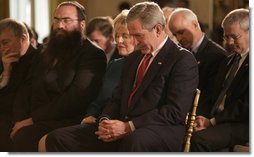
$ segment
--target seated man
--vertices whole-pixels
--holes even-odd
[[[36,50],[32,47],[29,41],[29,37],[28,32],[26,28],[23,23],[18,22],[12,19],[4,19],[0,21],[0,66],[0,140],[0,151],[3,152],[12,151],[11,142],[9,137],[11,130],[13,126],[12,112],[13,108],[13,103],[17,92],[20,86],[25,80],[30,69],[32,60],[35,54],[36,54]]]
[[[213,86],[216,75],[220,69],[219,70],[219,66],[222,60],[226,58],[226,52],[223,48],[213,41],[207,37],[205,33],[201,29],[200,24],[198,18],[194,12],[189,9],[183,8],[177,8],[171,13],[169,21],[169,26],[171,31],[175,35],[181,46],[191,51],[194,55],[198,63],[199,71],[199,83],[198,88],[201,90],[201,94],[197,111],[197,115],[201,114],[204,115],[209,115],[209,111],[211,110],[210,106],[206,106],[211,100]]]
[[[97,124],[83,124],[81,128],[80,125],[58,129],[48,134],[45,142],[47,151],[84,151],[88,152],[95,151],[129,151],[133,152],[144,151],[182,151],[183,140],[186,132],[185,121],[186,114],[191,108],[193,99],[198,83],[198,68],[197,63],[193,55],[184,49],[178,46],[169,38],[165,32],[165,19],[162,11],[156,3],[152,2],[143,2],[135,5],[131,8],[126,20],[129,33],[133,36],[137,50],[130,54],[126,59],[124,64],[120,82],[109,103],[107,103],[99,119]]]
[[[81,124],[90,123],[95,123],[98,117],[101,113],[107,101],[109,101],[112,95],[114,89],[117,85],[119,82],[121,76],[122,70],[124,63],[125,60],[128,55],[133,52],[134,48],[134,41],[133,37],[129,34],[129,32],[127,28],[126,19],[129,11],[127,10],[123,10],[114,20],[114,29],[115,29],[114,33],[118,51],[121,56],[123,56],[122,58],[111,61],[108,66],[103,80],[103,85],[97,98],[90,104],[82,121]],[[46,151],[45,144],[45,140],[47,136],[46,134],[39,142],[39,151]],[[78,127],[83,127],[83,124]]]
[[[107,63],[108,63],[113,60],[119,58],[121,58],[115,44],[113,34],[113,21],[111,17],[96,17],[89,21],[89,22],[86,29],[86,34],[89,39],[94,42],[101,48],[103,49],[107,58]]]
[[[222,22],[222,26],[224,30],[224,39],[227,45],[227,47],[233,54],[226,59],[221,66],[215,82],[213,98],[213,107],[208,117],[202,116],[197,116],[194,125],[194,129],[195,131],[191,140],[191,151],[218,151],[226,147],[232,147],[238,144],[246,144],[249,140],[249,10],[245,9],[237,9],[232,11],[226,16]]]
[[[51,32],[47,43],[40,54],[33,63],[32,69],[29,78],[19,92],[15,101],[14,108],[14,112],[15,124],[12,131],[11,136],[15,147],[15,151],[37,151],[39,139],[47,133],[57,128],[63,127],[80,123],[84,113],[88,106],[96,97],[102,84],[102,80],[106,67],[106,57],[103,51],[92,44],[89,40],[84,38],[85,22],[85,8],[76,1],[67,1],[58,5],[54,13],[54,17]]]

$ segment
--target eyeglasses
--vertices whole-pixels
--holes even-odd
[[[59,24],[60,22],[65,25],[67,25],[73,22],[74,21],[79,21],[79,19],[73,19],[68,17],[64,18],[60,18],[54,17],[53,22],[53,24]]]
[[[233,35],[231,36],[223,36],[223,39],[226,41],[232,41],[230,40],[236,41],[242,37],[241,35]]]

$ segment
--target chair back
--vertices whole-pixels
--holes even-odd
[[[186,117],[187,132],[185,140],[184,151],[184,152],[188,152],[190,151],[190,147],[191,143],[190,142],[193,131],[193,127],[196,116],[196,112],[198,105],[200,95],[201,91],[198,89],[196,89],[196,92],[192,108],[191,113],[191,114],[188,113]]]

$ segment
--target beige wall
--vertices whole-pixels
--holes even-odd
[[[143,0],[85,0],[85,4],[84,5],[86,9],[87,16],[87,20],[89,20],[94,17],[101,16],[111,16],[112,18],[116,16],[119,12],[118,10],[118,6],[121,2],[126,1],[130,3],[132,5],[142,1],[145,1]]]
[[[118,6],[121,2],[126,1],[127,1],[132,5],[145,0],[85,0],[85,2],[83,5],[85,6],[87,15],[87,19],[88,21],[92,18],[98,16],[109,16],[114,17],[119,13],[118,8]],[[191,9],[197,14],[200,21],[201,22],[206,25],[208,26],[207,31],[211,31],[212,30],[213,22],[212,23],[213,17],[213,0],[190,0],[190,9]]]
[[[213,0],[191,0],[190,3],[190,9],[198,16],[198,20],[207,27],[206,32],[210,32],[213,28]]]
[[[244,0],[189,0],[190,4],[190,9],[194,11],[197,15],[200,22],[207,26],[205,33],[211,34],[214,29],[213,27],[216,25],[220,25],[221,21],[227,13],[233,9],[241,7],[248,7],[246,3],[244,3]],[[121,2],[126,1],[132,5],[145,0],[76,0],[80,3],[86,8],[87,22],[92,18],[98,16],[110,16],[113,18],[119,13],[118,6]],[[0,20],[9,17],[9,0],[0,0]],[[58,4],[66,0],[49,0],[49,21],[51,25],[53,13]],[[32,17],[32,26],[34,26],[34,17]],[[177,2],[177,0],[172,0],[173,2]],[[34,9],[32,9],[32,13],[34,13]],[[166,0],[164,1],[170,1]],[[164,0],[159,0],[162,1]]]

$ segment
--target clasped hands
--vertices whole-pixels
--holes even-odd
[[[194,123],[193,127],[195,132],[198,131],[200,131],[209,127],[212,126],[211,122],[208,118],[201,116],[197,116]]]
[[[103,141],[106,142],[111,142],[122,138],[127,135],[127,133],[131,132],[130,126],[129,126],[128,122],[124,122],[117,120],[104,120],[100,122],[98,127],[98,131],[95,132],[96,135],[98,135],[98,139]]]

